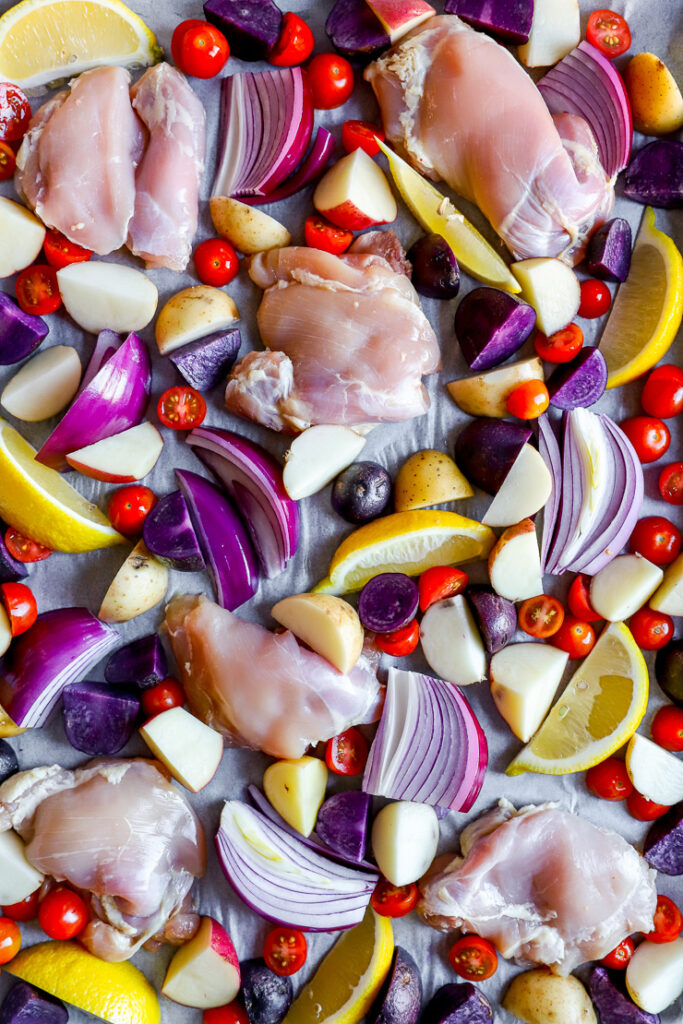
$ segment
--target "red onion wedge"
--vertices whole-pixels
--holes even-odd
[[[558,442],[554,431],[546,413],[538,418],[539,435],[538,440],[539,451],[551,474],[552,480],[552,489],[550,498],[543,510],[543,525],[541,549],[541,564],[544,571],[551,540],[556,526],[560,503],[561,475],[561,456]]]
[[[377,873],[339,863],[308,848],[300,838],[289,834],[260,813],[241,801],[232,800],[225,803],[216,837],[217,852],[223,871],[240,898],[258,915],[279,924],[307,931],[335,931],[351,928],[362,920],[377,881]]]
[[[79,387],[79,393],[87,387],[103,366],[114,354],[121,344],[122,338],[117,332],[106,329],[99,332],[97,339]]]
[[[89,669],[117,645],[120,638],[116,631],[93,616],[87,609],[75,607],[53,610],[40,614],[32,627],[25,633],[14,640],[8,652],[0,662],[0,704],[17,726],[25,728],[42,726],[47,720],[66,685],[80,681]]]
[[[452,684],[426,675],[389,668],[386,699],[380,724],[370,752],[363,780],[363,791],[395,800],[407,800],[459,811],[467,811],[472,807],[481,789],[488,760],[486,739],[475,715],[459,688]]]
[[[280,187],[264,196],[241,196],[241,201],[248,205],[262,205],[268,203],[273,203],[288,198],[319,178],[325,169],[331,156],[335,149],[334,139],[330,132],[321,127],[318,131],[312,147],[296,172],[289,177]]]

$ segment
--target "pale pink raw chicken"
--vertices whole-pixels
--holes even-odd
[[[346,676],[319,655],[299,645],[290,631],[277,634],[255,623],[241,619],[202,596],[174,596],[167,609],[165,624],[190,708],[202,720],[224,734],[234,744],[254,748],[278,758],[300,758],[309,746],[332,737],[350,726],[376,720],[381,712],[381,689],[371,662],[364,654]]]
[[[608,217],[614,202],[614,189],[599,161],[597,147],[590,128],[582,118],[564,115],[554,120],[534,82],[507,49],[454,16],[445,15],[428,20],[364,71],[377,96],[388,140],[426,177],[447,182],[455,192],[477,205],[517,259],[561,256],[568,262],[577,263],[594,228]]]
[[[657,895],[654,880],[656,874],[632,846],[616,833],[597,826],[552,804],[524,807],[518,812],[506,801],[463,831],[460,842],[464,856],[423,882],[419,911],[428,924],[443,930],[458,927],[490,939],[502,955],[524,964],[545,964],[558,974],[567,975],[583,962],[602,958],[630,933],[652,931]]]
[[[126,244],[134,254],[145,260],[148,267],[165,267],[179,272],[185,269],[191,253],[191,244],[197,229],[199,192],[204,167],[206,144],[205,112],[202,104],[181,73],[166,63],[160,63],[146,71],[131,91],[132,105],[149,132],[149,139],[137,173],[135,207]]]
[[[436,337],[421,308],[417,294],[405,273],[397,273],[386,259],[373,253],[357,253],[338,257],[310,247],[290,247],[259,254],[252,259],[248,270],[253,281],[265,290],[257,316],[262,341],[269,351],[250,353],[235,366],[228,380],[225,398],[227,409],[277,430],[296,432],[316,423],[354,425],[383,421],[399,421],[424,414],[430,403],[421,378],[440,369],[440,355]]]
[[[180,790],[169,782],[164,769],[157,762],[141,760],[102,760],[73,771],[52,765],[17,773],[0,786],[0,831],[13,827],[25,839],[27,859],[41,872],[80,891],[89,903],[93,917],[78,939],[92,952],[103,959],[113,962],[129,959],[141,944],[152,939],[177,944],[189,940],[200,924],[189,895],[195,877],[203,875],[207,861],[203,828]]]

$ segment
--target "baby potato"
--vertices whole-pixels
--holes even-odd
[[[172,296],[166,303],[159,314],[155,327],[155,336],[159,351],[163,356],[191,342],[223,330],[239,319],[239,312],[233,299],[223,290],[207,285],[199,285],[184,289]]]
[[[418,452],[409,457],[399,470],[394,487],[394,499],[396,512],[400,512],[422,508],[473,496],[473,489],[452,458],[439,450],[427,449]]]
[[[545,968],[538,968],[521,973],[514,978],[502,1001],[503,1008],[520,1020],[532,1024],[597,1024],[597,1017],[592,1003],[582,983],[573,976],[564,977],[554,974]]]
[[[236,249],[245,254],[253,254],[272,249],[288,246],[291,242],[291,236],[288,230],[274,218],[257,209],[232,198],[221,196],[215,196],[210,199],[210,212],[215,229],[220,236],[231,243]]]
[[[521,361],[497,368],[472,376],[449,382],[447,388],[452,398],[461,410],[472,416],[504,419],[509,415],[506,404],[508,396],[520,384],[530,380],[544,381],[543,363],[536,356]]]
[[[652,52],[644,52],[638,54],[631,59],[624,72],[624,79],[630,101],[634,128],[648,136],[666,135],[679,130],[683,125],[683,98],[674,77],[664,63]]]
[[[324,799],[328,776],[328,771],[324,761],[307,755],[297,759],[286,759],[278,761],[268,767],[264,773],[263,786],[265,794],[274,808],[289,825],[304,836],[309,836],[315,826],[318,813]]]
[[[302,593],[285,598],[272,607],[271,614],[275,620],[307,644],[315,652],[325,658],[341,672],[346,673],[352,669],[361,654],[364,641],[364,631],[356,610],[342,598],[326,594]]]
[[[148,550],[143,541],[139,541],[130,553],[107,590],[98,614],[99,619],[105,622],[124,622],[136,617],[158,604],[166,594],[168,579],[168,570]]]

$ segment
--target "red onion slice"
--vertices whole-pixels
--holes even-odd
[[[241,201],[249,205],[260,205],[276,202],[290,197],[318,178],[323,172],[335,148],[334,138],[325,128],[319,128],[311,150],[296,172],[279,188],[263,196],[242,196]]]
[[[538,443],[539,451],[551,474],[552,480],[552,489],[550,498],[543,510],[543,525],[541,551],[541,560],[542,570],[546,572],[546,563],[554,531],[556,526],[560,503],[561,483],[561,455],[556,436],[547,414],[538,417],[539,436]]]

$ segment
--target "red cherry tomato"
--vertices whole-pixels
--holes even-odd
[[[10,622],[12,636],[17,636],[27,631],[34,623],[37,617],[37,606],[35,597],[29,587],[24,584],[16,582],[0,584],[0,597]]]
[[[607,759],[592,767],[586,773],[586,784],[589,790],[596,796],[604,800],[617,801],[627,798],[634,792],[633,786],[629,778],[624,762],[614,757],[608,757]]]
[[[671,617],[663,613],[656,612],[646,606],[637,611],[632,617],[629,624],[630,629],[637,644],[643,651],[659,650],[672,640],[674,632],[674,623]]]
[[[607,286],[604,282],[594,279],[581,282],[581,297],[578,316],[587,319],[598,318],[609,310],[611,303],[611,295]]]
[[[239,259],[235,250],[229,242],[218,238],[213,238],[203,241],[194,251],[194,261],[197,274],[201,282],[216,287],[221,287],[230,283],[237,275],[239,271]]]
[[[299,65],[308,59],[314,49],[314,39],[313,32],[305,21],[294,12],[288,12],[283,15],[280,33],[278,40],[268,56],[268,63],[280,67],[291,67]]]
[[[352,94],[354,85],[354,78],[353,69],[348,60],[334,53],[322,53],[313,57],[306,70],[309,85],[312,91],[314,108],[320,110],[334,109],[344,104]]]
[[[534,340],[534,346],[538,356],[545,361],[558,364],[566,363],[570,361],[576,356],[583,346],[583,332],[577,324],[571,323],[565,328],[548,336],[537,330]]]
[[[16,903],[2,907],[2,912],[5,916],[17,921],[24,922],[34,920],[38,915],[39,897],[40,889],[37,889],[24,899]]]
[[[12,178],[16,167],[16,160],[14,150],[6,143],[0,141],[0,181],[8,180]]]
[[[668,450],[671,438],[668,428],[660,419],[642,416],[635,416],[622,421],[621,428],[633,446],[641,463],[647,464],[656,461]]]
[[[586,622],[596,622],[601,620],[601,616],[596,613],[590,602],[590,590],[589,592],[590,578],[585,574],[579,573],[575,578],[570,586],[568,593],[568,604],[571,614],[576,618]]]
[[[641,555],[656,565],[666,565],[675,560],[679,553],[683,538],[678,528],[662,516],[648,516],[639,520],[636,524],[630,538],[629,544],[632,551]]]
[[[373,123],[362,120],[346,120],[342,128],[342,145],[347,154],[359,148],[363,149],[369,156],[374,157],[380,152],[377,138],[384,142],[385,136],[381,128]]]
[[[0,917],[0,964],[5,964],[12,960],[20,950],[21,944],[21,932],[15,921],[7,917]]]
[[[677,505],[683,504],[683,462],[675,462],[667,465],[661,471],[658,480],[658,486],[661,497],[670,504]]]
[[[602,53],[609,58],[615,58],[626,52],[631,44],[631,34],[627,21],[619,14],[611,10],[601,9],[591,13],[588,20],[586,33],[587,41],[597,48]]]
[[[646,414],[663,419],[675,417],[683,411],[683,371],[676,366],[668,364],[656,368],[651,372],[646,381],[641,394],[641,406]]]
[[[46,234],[44,244],[44,253],[48,264],[57,270],[74,263],[85,262],[91,259],[93,252],[71,241],[54,228],[49,228]]]
[[[332,224],[324,218],[318,215],[311,215],[306,218],[304,225],[304,235],[306,245],[336,255],[340,255],[348,249],[354,237],[352,231],[340,228]]]
[[[90,917],[87,906],[81,896],[67,888],[60,887],[50,890],[40,903],[38,915],[39,924],[43,930],[51,939],[64,940],[73,938],[80,933],[88,922]]]
[[[651,733],[654,741],[660,746],[667,750],[674,752],[683,752],[683,708],[672,705],[667,705],[658,710],[652,722]]]
[[[683,930],[683,916],[675,903],[665,895],[658,895],[657,903],[654,918],[654,930],[645,934],[645,938],[650,941],[659,944],[671,942],[677,939]]]
[[[131,484],[117,489],[109,499],[108,508],[108,516],[115,530],[127,536],[134,536],[141,533],[146,517],[158,501],[157,497],[150,488],[139,484]]]
[[[552,644],[562,650],[567,652],[571,660],[585,657],[593,648],[596,642],[596,636],[594,628],[590,623],[579,620],[571,616],[566,616],[559,630],[552,637]]]
[[[307,944],[304,934],[296,929],[279,926],[267,934],[264,945],[264,958],[269,969],[279,976],[290,976],[299,971],[307,959]]]
[[[419,891],[416,883],[411,883],[401,886],[395,886],[386,879],[381,877],[376,886],[370,900],[371,905],[375,912],[381,916],[393,918],[403,917],[410,913],[416,906],[419,898]]]
[[[41,316],[55,312],[62,304],[55,268],[47,264],[35,264],[28,267],[19,274],[15,283],[17,302],[24,312]]]
[[[518,614],[519,627],[530,636],[541,639],[549,638],[558,632],[562,625],[565,615],[563,607],[557,599],[548,595],[543,594],[523,601]]]
[[[617,970],[622,970],[626,968],[632,957],[635,950],[635,944],[631,938],[627,937],[616,947],[603,957],[601,963],[606,967]]]
[[[477,935],[465,935],[454,943],[449,952],[449,961],[456,974],[468,981],[483,981],[491,977],[497,971],[497,954],[493,945],[487,940]]]
[[[508,412],[519,419],[533,419],[539,417],[549,406],[549,393],[543,381],[531,380],[525,382],[514,389],[507,398],[506,405]]]
[[[167,427],[177,430],[190,430],[202,423],[206,415],[207,410],[205,400],[199,392],[188,386],[175,386],[164,392],[158,402],[157,413],[162,424]]]
[[[174,31],[171,44],[172,54],[179,69],[189,76],[204,79],[212,78],[219,74],[227,62],[230,52],[227,39],[216,27],[208,22],[195,19],[190,19],[179,24]]]
[[[11,83],[5,82],[0,82],[0,141],[7,142],[19,141],[27,131],[31,115],[31,110],[27,97],[19,87]]]
[[[364,770],[368,755],[368,745],[364,737],[357,728],[351,727],[343,732],[327,741],[325,755],[327,767],[334,773],[347,776],[356,776],[361,774]]]
[[[251,1024],[246,1010],[241,1003],[236,1000],[221,1007],[212,1008],[205,1010],[202,1019],[202,1024]]]
[[[206,24],[205,20],[197,19],[187,19],[176,26],[172,35],[171,44],[171,51],[173,59],[176,65],[180,67],[180,61],[181,57],[180,50],[180,45],[185,32],[190,28],[196,28]]]
[[[419,642],[419,626],[416,619],[400,629],[390,633],[375,635],[375,645],[383,652],[394,657],[401,657],[409,655],[416,649]]]
[[[640,821],[652,821],[662,816],[669,810],[669,806],[661,805],[650,800],[635,790],[627,799],[627,808],[632,817]]]
[[[31,563],[45,560],[52,555],[53,550],[23,535],[17,530],[12,527],[7,528],[4,539],[5,545],[12,558],[23,563]]]
[[[468,574],[462,570],[447,566],[436,566],[426,570],[420,575],[418,583],[420,611],[424,613],[432,604],[445,598],[454,596],[465,590],[468,584]]]
[[[153,718],[165,711],[177,707],[183,707],[187,698],[180,683],[174,677],[168,677],[155,685],[143,690],[141,696],[142,709],[148,718]]]

